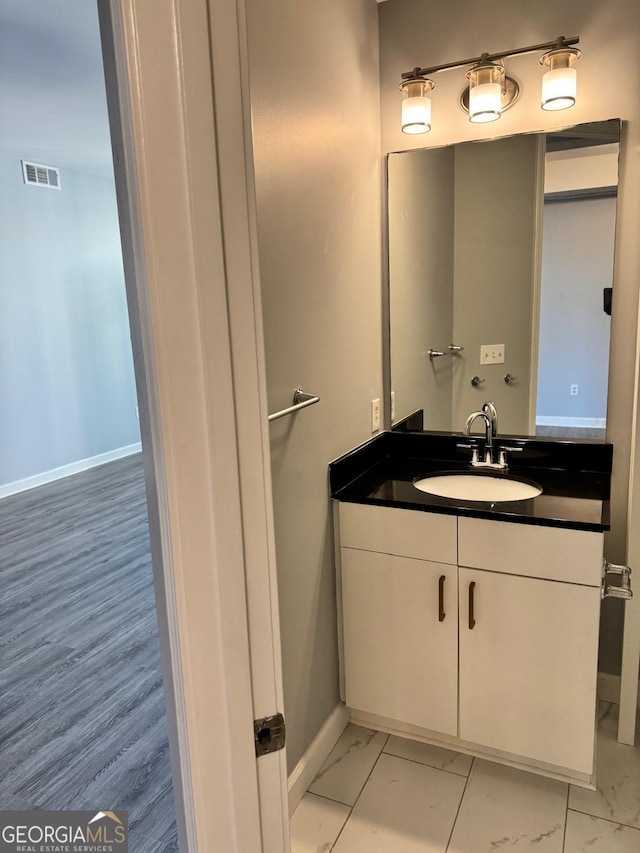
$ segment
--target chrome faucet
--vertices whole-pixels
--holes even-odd
[[[464,436],[470,436],[473,424],[479,417],[484,421],[485,429],[484,462],[480,460],[478,448],[474,446],[461,444],[457,447],[472,450],[471,466],[497,469],[505,471],[508,467],[507,458],[507,452],[515,452],[522,451],[523,447],[503,447],[499,449],[498,459],[497,463],[494,458],[495,447],[494,440],[497,436],[497,430],[498,418],[496,406],[492,401],[486,401],[480,411],[474,412],[467,418],[464,429]]]
[[[496,405],[491,401],[487,401],[482,405],[481,411],[489,416],[491,420],[491,432],[493,440],[497,437],[498,427],[498,417]]]
[[[485,459],[483,463],[476,461],[474,465],[489,464],[493,463],[493,423],[491,415],[484,411],[484,406],[482,411],[478,411],[470,414],[465,423],[464,432],[464,436],[470,436],[473,423],[479,418],[483,419],[485,426]]]

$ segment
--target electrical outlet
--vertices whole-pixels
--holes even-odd
[[[372,433],[379,431],[380,427],[381,414],[380,409],[380,399],[375,399],[371,401],[371,429]]]
[[[391,403],[390,407],[391,411],[391,421],[394,422],[395,420],[395,391],[391,391]]]
[[[480,349],[480,365],[495,364],[501,364],[505,362],[505,348],[504,344],[496,344],[492,345],[483,345]]]
[[[570,396],[578,396],[579,392],[579,385],[577,384],[572,384],[570,387]]]

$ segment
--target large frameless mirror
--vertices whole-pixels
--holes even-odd
[[[460,432],[468,415],[489,398],[497,404],[502,434],[605,439],[620,120],[614,119],[562,130],[389,154],[388,161],[388,201],[391,407],[394,426]]]

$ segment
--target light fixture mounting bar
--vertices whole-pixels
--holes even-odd
[[[560,36],[556,40],[507,51],[490,54],[484,54],[480,56],[441,65],[424,68],[415,68],[400,75],[403,80],[430,75],[443,71],[477,64],[481,62],[492,62],[514,56],[568,47],[579,44],[579,36],[567,38]]]

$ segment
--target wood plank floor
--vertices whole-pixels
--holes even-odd
[[[161,853],[178,850],[157,628],[142,461],[137,454],[0,501],[0,808],[85,809],[128,809],[132,853]]]
[[[543,437],[562,438],[573,440],[591,440],[606,441],[606,429],[602,428],[547,426],[536,425],[535,433],[536,437],[545,438]]]

